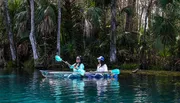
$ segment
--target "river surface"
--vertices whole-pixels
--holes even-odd
[[[72,79],[53,79],[43,78],[38,70],[31,75],[12,73],[9,74],[0,72],[0,103],[100,103],[98,102],[105,103],[180,103],[180,85],[176,82],[180,82],[180,77],[166,76],[145,75],[129,74],[120,74],[118,80],[108,79]]]

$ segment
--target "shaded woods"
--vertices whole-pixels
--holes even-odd
[[[142,69],[165,70],[180,70],[180,11],[180,0],[0,0],[0,57],[1,55],[0,64],[7,67],[13,65],[20,67],[29,68],[34,65],[36,67],[42,66],[43,67],[57,67],[57,64],[54,60],[54,55],[59,54],[65,61],[74,62],[74,58],[78,55],[82,55],[84,58],[84,62],[87,68],[90,67],[96,67],[97,62],[96,58],[102,54],[110,68],[117,66],[124,69],[134,69],[139,67]],[[66,67],[63,63],[58,66]]]

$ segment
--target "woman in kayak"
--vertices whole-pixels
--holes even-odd
[[[98,59],[98,63],[99,63],[97,66],[97,70],[95,71],[100,72],[108,72],[108,68],[104,61],[104,57],[102,56],[101,56],[96,59]]]
[[[82,57],[81,56],[77,56],[76,59],[76,63],[75,63],[69,67],[71,68],[69,69],[73,69],[74,72],[80,74],[82,75],[80,76],[84,76],[85,71],[84,68],[85,68],[83,63],[82,62]]]

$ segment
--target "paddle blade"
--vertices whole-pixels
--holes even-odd
[[[119,69],[115,69],[110,71],[112,72],[110,73],[116,74],[120,74],[120,70]]]
[[[61,62],[62,60],[63,59],[59,57],[61,56],[56,55],[55,58],[56,61]]]

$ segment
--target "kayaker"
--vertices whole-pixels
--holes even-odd
[[[104,61],[105,60],[103,56],[99,56],[97,59],[99,64],[97,66],[97,70],[95,71],[102,72],[108,72],[108,68]]]
[[[85,68],[84,64],[82,62],[82,57],[81,56],[77,56],[76,59],[76,63],[75,63],[69,67],[71,68],[69,69],[74,69],[72,70],[76,73],[82,74],[80,75],[83,76],[85,72],[84,68]]]

